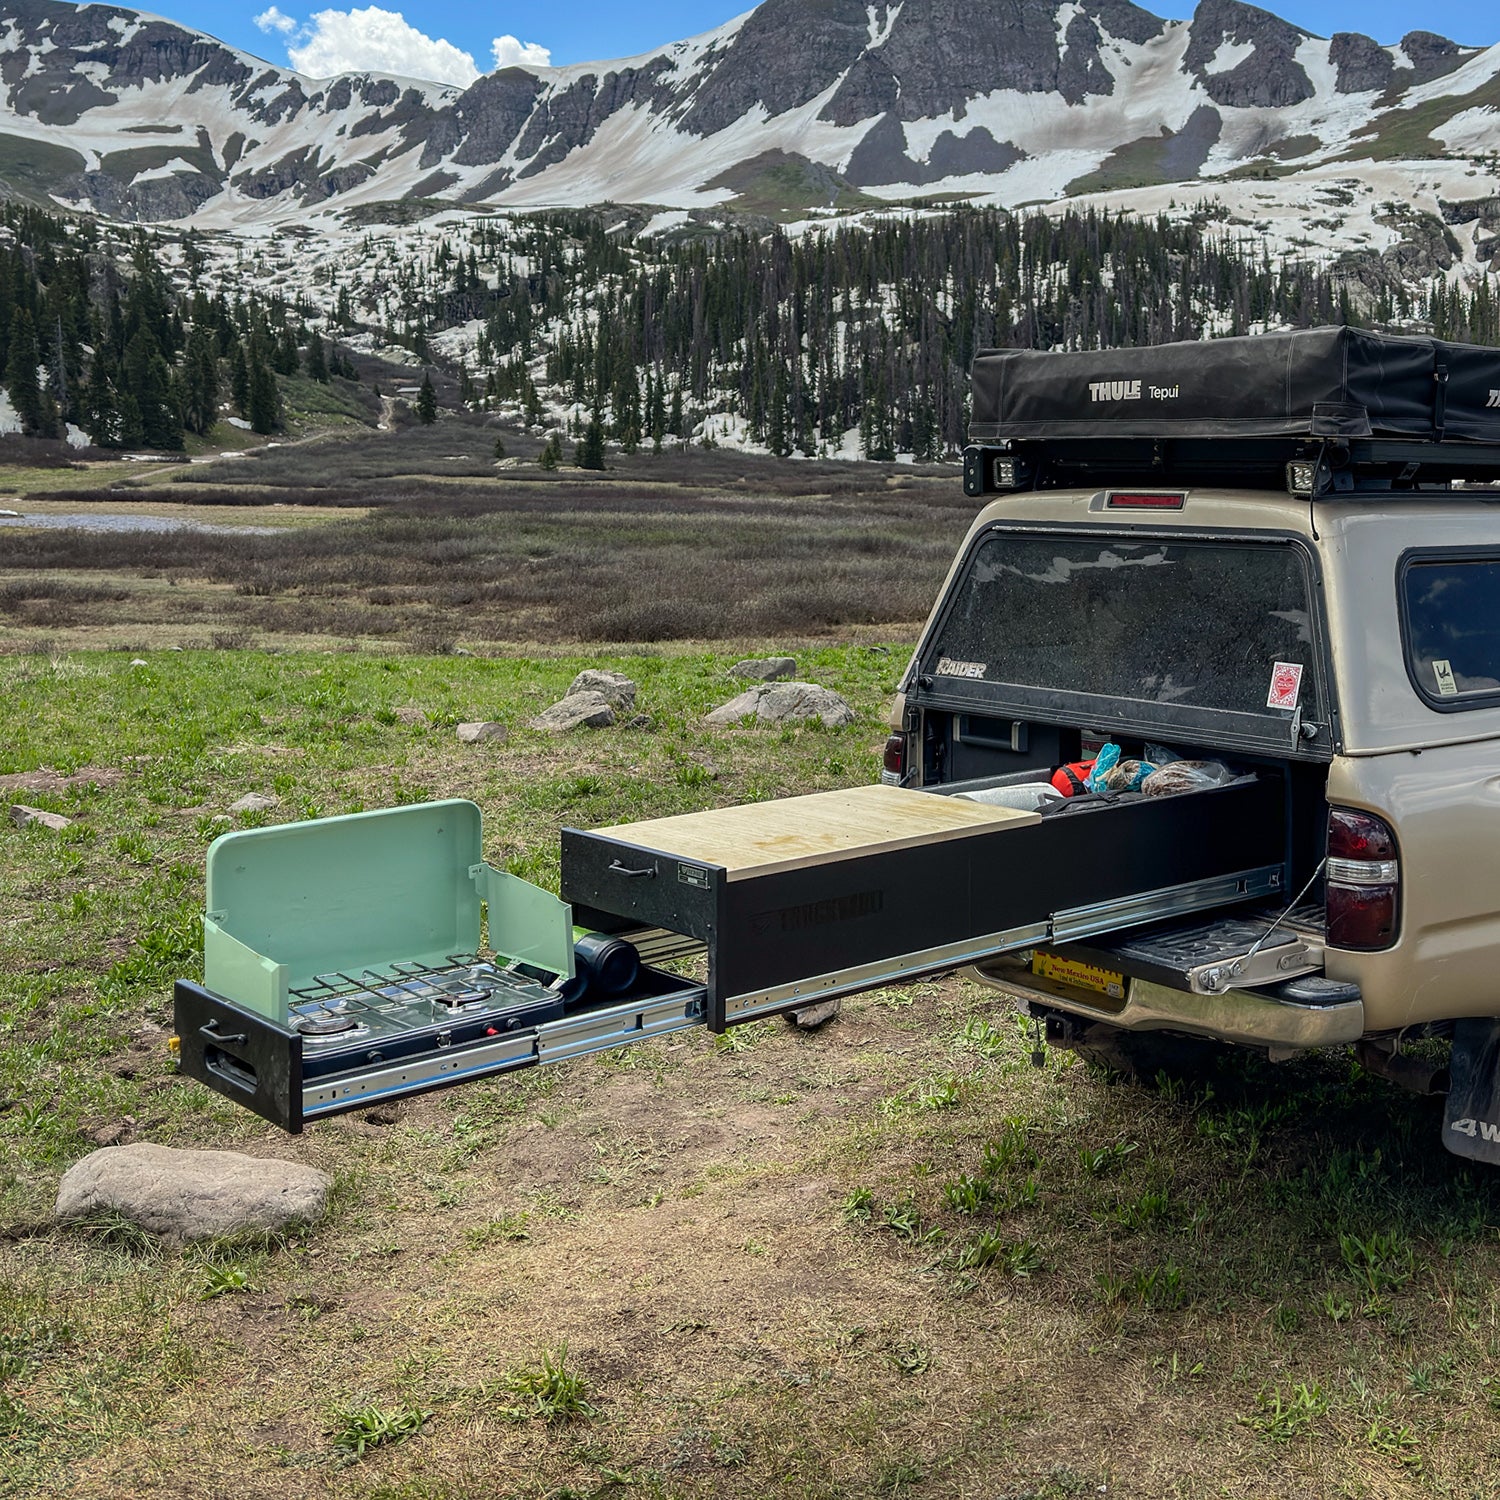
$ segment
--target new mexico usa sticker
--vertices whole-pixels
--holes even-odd
[[[1273,669],[1267,707],[1273,709],[1295,710],[1299,699],[1302,677],[1304,669],[1301,664],[1276,662]]]

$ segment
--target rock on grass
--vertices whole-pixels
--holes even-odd
[[[768,681],[793,678],[797,669],[796,659],[784,657],[772,657],[741,660],[729,669],[731,677]]]
[[[586,669],[577,674],[568,690],[568,698],[587,693],[594,693],[604,698],[616,709],[630,708],[634,705],[638,690],[637,684],[622,673],[607,670]]]
[[[842,727],[854,722],[855,715],[849,704],[837,693],[815,684],[796,682],[760,683],[711,712],[705,720],[712,727],[726,727],[738,724],[753,716],[759,723],[775,725],[818,718],[828,728]]]
[[[588,691],[571,694],[547,709],[531,721],[533,728],[554,733],[560,733],[586,727],[591,728],[610,727],[616,720],[615,710],[607,698],[596,692]]]
[[[279,799],[273,796],[255,793],[248,793],[231,804],[228,810],[232,815],[272,810],[280,805]]]
[[[457,727],[457,737],[460,742],[467,744],[482,744],[502,742],[508,737],[508,731],[505,725],[494,721],[461,722]]]
[[[17,804],[10,807],[10,819],[17,828],[26,828],[32,826],[40,826],[55,831],[60,831],[71,826],[71,820],[61,815],[26,805]]]
[[[61,1179],[56,1206],[57,1219],[67,1221],[114,1213],[152,1234],[173,1243],[279,1229],[289,1224],[316,1221],[325,1211],[331,1178],[315,1168],[281,1160],[257,1158],[233,1152],[176,1149],[145,1143],[99,1149],[72,1166]]]

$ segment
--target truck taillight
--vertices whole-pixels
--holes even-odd
[[[1399,917],[1399,856],[1394,832],[1381,818],[1365,812],[1336,807],[1330,809],[1327,866],[1327,942],[1330,947],[1368,951],[1389,948],[1396,940]]]
[[[906,770],[907,736],[903,733],[894,732],[888,737],[884,748],[881,780],[883,784],[900,786],[904,782]]]

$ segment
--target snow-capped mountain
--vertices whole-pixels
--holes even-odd
[[[1378,197],[1403,198],[1423,176],[1432,195],[1478,202],[1495,193],[1500,149],[1500,46],[1475,50],[1418,30],[1393,47],[1350,32],[1323,40],[1241,0],[1203,0],[1190,22],[1168,22],[1125,0],[769,0],[720,28],[654,53],[611,63],[492,72],[465,89],[365,73],[311,81],[171,22],[111,5],[7,0],[0,4],[0,184],[10,193],[132,220],[246,224],[407,197],[510,207],[633,202],[677,211],[726,207],[794,212],[942,195],[1010,205],[1095,193],[1165,207],[1172,186],[1253,179],[1267,201],[1305,218],[1313,185],[1358,178]],[[1495,215],[1476,209],[1463,253],[1494,256]]]

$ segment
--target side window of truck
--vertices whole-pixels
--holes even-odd
[[[1439,711],[1457,711],[1500,704],[1500,554],[1417,552],[1403,557],[1398,579],[1407,668],[1415,689],[1428,705]]]

